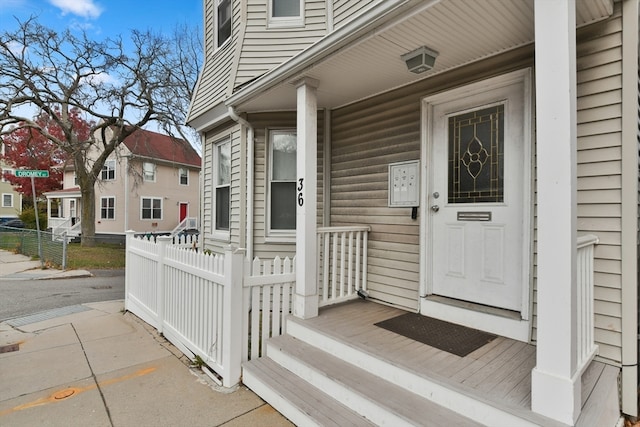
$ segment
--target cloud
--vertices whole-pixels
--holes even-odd
[[[20,55],[25,49],[26,51],[26,46],[16,41],[10,41],[8,44],[9,51],[16,55]]]
[[[51,4],[61,9],[63,14],[68,14],[68,13],[86,18],[94,19],[99,17],[103,10],[101,7],[95,4],[93,0],[50,0]]]
[[[92,85],[111,84],[115,84],[118,80],[112,76],[107,73],[102,72],[102,73],[97,74],[89,76],[83,79],[83,82]]]

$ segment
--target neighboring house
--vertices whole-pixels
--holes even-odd
[[[197,219],[199,215],[199,185],[200,157],[188,142],[147,130],[137,130],[123,141],[117,150],[107,159],[95,187],[96,213],[96,236],[123,239],[126,229],[142,233],[168,233],[197,228]],[[65,231],[72,236],[80,234],[81,196],[73,165],[65,167],[62,190],[44,193],[48,200],[49,224],[55,234],[60,234]],[[58,201],[57,210],[52,208],[54,199]]]
[[[0,224],[7,220],[17,218],[22,211],[22,195],[16,191],[10,183],[2,177],[5,171],[12,171],[12,169],[0,164]]]
[[[638,0],[516,0],[512,1],[310,0],[204,0],[206,60],[187,121],[201,133],[203,142],[202,230],[205,248],[219,253],[229,245],[244,248],[250,257],[297,256],[294,308],[296,318],[313,320],[318,314],[318,227],[368,225],[367,284],[368,300],[487,331],[529,346],[532,364],[522,363],[525,375],[517,387],[528,391],[519,402],[522,412],[569,425],[601,421],[613,426],[619,413],[638,415],[638,368]],[[465,385],[451,386],[441,376],[434,396],[462,387],[456,398],[438,398],[473,414],[477,404],[508,405],[488,392],[493,374],[473,380],[485,392],[473,395]],[[254,381],[250,386],[289,417],[295,404]],[[578,274],[577,242],[596,242],[594,263]],[[620,380],[607,383],[583,373],[602,364]],[[583,294],[577,283],[593,274],[594,293]],[[583,337],[594,337],[596,346],[581,354]],[[595,318],[580,319],[582,307],[593,307]],[[599,409],[582,405],[589,396],[601,400]],[[592,396],[580,387],[590,381],[599,385]],[[416,390],[412,379],[399,381],[401,386]],[[309,373],[310,382],[320,386],[323,382]],[[408,378],[396,372],[387,379]],[[321,340],[310,334],[309,343]]]

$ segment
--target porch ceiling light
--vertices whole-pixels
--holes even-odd
[[[439,53],[425,46],[422,46],[414,50],[405,54],[401,55],[402,60],[406,63],[408,70],[413,73],[418,74],[425,72],[433,68],[435,60]]]

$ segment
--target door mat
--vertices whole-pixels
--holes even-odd
[[[495,339],[497,336],[485,332],[414,313],[408,313],[374,324],[377,326],[406,337],[456,355],[463,357]]]

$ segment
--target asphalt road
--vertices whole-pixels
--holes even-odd
[[[33,314],[52,309],[65,307],[84,303],[124,299],[124,270],[97,270],[92,272],[96,277],[47,280],[0,280],[0,321]]]

